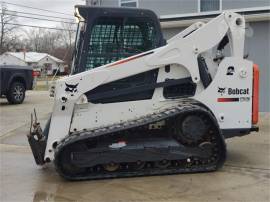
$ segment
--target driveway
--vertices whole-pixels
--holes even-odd
[[[228,155],[227,160],[223,168],[216,172],[196,174],[187,174],[147,177],[92,181],[70,182],[65,180],[58,176],[53,167],[53,165],[49,165],[43,168],[36,166],[25,136],[29,130],[30,114],[33,108],[36,108],[38,116],[43,125],[52,109],[52,101],[48,96],[48,92],[35,91],[27,93],[25,102],[20,105],[8,105],[4,99],[1,99],[0,110],[1,115],[0,136],[1,167],[0,192],[0,201],[10,202],[21,201],[19,202],[64,201],[123,202],[129,202],[188,201],[194,202],[215,201],[248,201],[252,202],[256,201],[265,202],[270,201],[270,139],[269,135],[270,119],[269,113],[261,114],[260,132],[240,138],[235,138],[227,140]]]

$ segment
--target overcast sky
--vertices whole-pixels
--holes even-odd
[[[23,5],[43,9],[70,14],[68,15],[64,15],[57,13],[53,13],[39,10],[22,7],[9,4],[7,4],[8,9],[11,10],[22,12],[33,13],[37,14],[44,15],[54,16],[67,18],[74,19],[74,5],[79,5],[77,4],[83,5],[85,4],[85,0],[0,0],[9,3]],[[60,23],[54,22],[37,20],[18,17],[17,19],[17,23],[31,25],[39,26],[54,27],[58,26],[59,28]],[[34,17],[41,18],[48,18],[46,17],[36,16]],[[59,19],[55,18],[55,20],[66,21],[63,19]],[[17,15],[27,15],[25,14],[21,14],[17,13]],[[54,18],[50,18],[48,19],[52,19]]]

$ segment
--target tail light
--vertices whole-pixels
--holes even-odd
[[[254,64],[253,67],[253,87],[252,104],[252,124],[256,124],[258,123],[259,115],[259,66],[256,64]]]
[[[35,77],[39,76],[39,72],[38,71],[34,71],[33,69],[32,73],[32,77]]]

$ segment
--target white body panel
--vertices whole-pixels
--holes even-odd
[[[175,79],[191,77],[193,82],[197,85],[195,96],[193,98],[199,101],[209,108],[217,118],[221,129],[247,128],[251,129],[252,63],[243,59],[244,43],[244,20],[240,15],[228,12],[222,14],[207,24],[201,23],[196,23],[171,39],[166,46],[131,57],[127,59],[106,65],[68,77],[62,79],[57,82],[55,88],[55,102],[49,132],[45,157],[53,160],[54,156],[53,143],[59,141],[73,131],[79,131],[85,129],[94,128],[119,122],[128,120],[154,112],[165,107],[177,104],[178,99],[165,99],[163,96],[163,88],[156,88],[151,100],[147,100],[102,104],[85,103],[83,104],[76,104],[83,94],[100,85],[158,68],[159,70],[157,82],[162,82],[166,79]],[[231,57],[225,57],[219,64],[212,61],[215,56],[212,50],[222,39],[227,34],[230,40],[231,48]],[[201,83],[197,59],[198,54],[203,54],[206,59],[210,73],[213,79],[210,85],[205,89]],[[220,93],[218,88],[233,89],[249,89],[247,94],[242,95],[230,95],[226,92]],[[241,102],[219,102],[218,99],[223,98],[237,98],[241,99]],[[72,85],[76,85],[76,91],[70,93],[66,89],[66,83]],[[233,75],[227,75],[228,67],[233,65],[234,69]],[[164,71],[164,65],[171,65],[171,70],[169,74]],[[241,21],[240,25],[236,25],[237,20]]]
[[[253,63],[249,61],[237,58],[238,57],[230,57],[223,60],[220,65],[214,80],[212,82],[206,89],[199,94],[195,96],[195,99],[205,104],[212,111],[219,122],[220,129],[251,128],[252,98],[252,91]],[[237,89],[249,89],[249,93],[244,95],[234,94],[228,94],[229,89]],[[218,98],[239,98],[239,102],[218,102]],[[225,74],[227,74],[227,67],[234,66],[235,70],[234,74],[229,76]],[[225,88],[225,92],[222,94],[218,92],[218,88]],[[243,71],[247,71],[244,79],[241,75]]]

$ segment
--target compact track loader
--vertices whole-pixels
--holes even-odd
[[[79,20],[72,74],[55,82],[49,91],[54,100],[53,111],[43,131],[34,116],[28,138],[36,163],[42,165],[53,161],[58,173],[65,178],[71,180],[97,179],[121,177],[214,171],[222,166],[226,157],[226,147],[224,138],[245,135],[258,130],[258,93],[259,71],[257,66],[244,57],[245,19],[237,13],[224,12],[207,23],[199,22],[193,24],[166,42],[162,35],[158,19],[152,11],[142,9],[106,8],[76,6],[76,16]]]

